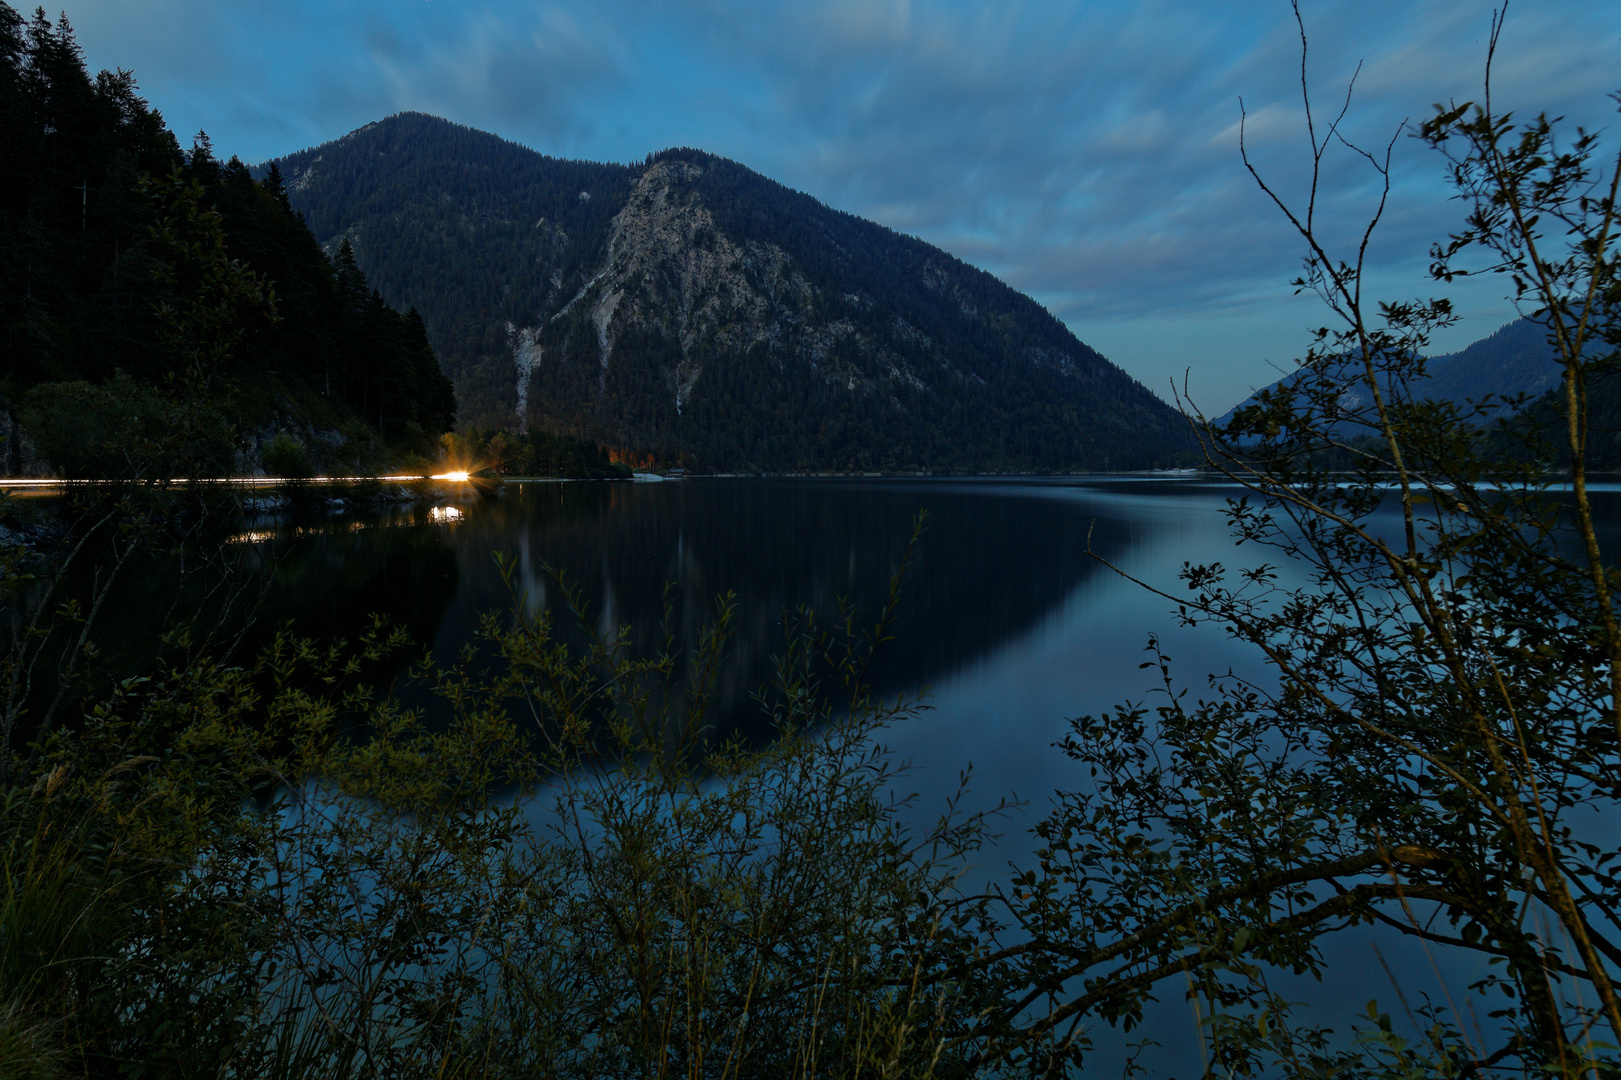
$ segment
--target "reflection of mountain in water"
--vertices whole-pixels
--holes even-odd
[[[916,512],[928,510],[929,524],[904,590],[896,639],[883,646],[872,674],[876,689],[890,694],[924,687],[1027,631],[1057,606],[1096,565],[1085,553],[1091,515],[1067,500],[1012,496],[1005,485],[903,481],[719,480],[658,484],[541,484],[513,486],[504,500],[481,507],[453,531],[463,570],[458,600],[435,641],[441,655],[471,638],[479,612],[510,605],[492,566],[496,550],[514,558],[531,604],[559,605],[558,590],[542,568],[550,564],[583,589],[596,628],[628,627],[633,647],[649,651],[659,645],[666,582],[681,646],[691,646],[715,609],[715,598],[731,590],[737,597],[735,632],[713,719],[721,728],[749,727],[756,710],[747,696],[770,680],[772,656],[783,649],[785,610],[808,604],[826,626],[842,596],[857,603],[858,626],[869,627],[905,550]],[[1099,521],[1091,545],[1106,556],[1128,539],[1124,523]]]
[[[580,587],[596,631],[627,627],[632,649],[646,656],[661,647],[666,583],[678,650],[693,647],[724,593],[736,594],[734,631],[711,718],[716,729],[759,733],[759,711],[748,695],[766,685],[784,642],[784,612],[807,604],[826,628],[844,597],[854,602],[858,628],[869,629],[906,548],[916,512],[927,510],[930,521],[903,589],[900,619],[869,675],[881,693],[912,692],[1028,633],[1098,567],[1085,553],[1096,505],[1039,494],[1014,482],[738,479],[656,484],[544,483],[509,486],[504,498],[470,506],[462,520],[436,520],[429,509],[237,525],[205,572],[179,573],[183,563],[194,568],[209,545],[159,552],[124,578],[101,621],[99,684],[147,670],[160,654],[162,635],[201,613],[200,626],[221,623],[221,597],[232,597],[223,619],[227,638],[242,634],[234,659],[249,659],[282,626],[312,637],[357,639],[380,613],[446,660],[475,637],[480,613],[511,608],[492,556],[499,551],[513,558],[530,605],[560,608],[561,593],[544,568],[551,565]],[[1134,539],[1125,521],[1106,517],[1092,530],[1092,547],[1108,557]],[[388,685],[410,657],[401,656],[364,677],[375,685]],[[402,688],[410,703],[433,707],[424,687]]]

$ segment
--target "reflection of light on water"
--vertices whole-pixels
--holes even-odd
[[[351,520],[314,527],[294,527],[271,531],[263,530],[246,530],[227,537],[226,542],[232,544],[251,544],[271,541],[277,539],[298,539],[326,535],[334,531],[356,532],[371,528],[409,525],[408,521],[367,522]]]
[[[328,521],[322,525],[287,527],[279,529],[251,529],[235,533],[225,538],[228,544],[251,544],[264,543],[280,539],[298,539],[328,535],[334,532],[356,532],[376,528],[409,527],[415,523],[410,517],[396,518],[390,520],[376,521],[347,520],[342,522]],[[455,506],[435,506],[428,509],[428,520],[433,523],[456,523],[465,520],[465,510]]]

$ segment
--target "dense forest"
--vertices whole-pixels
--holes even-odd
[[[597,442],[536,428],[522,434],[474,426],[445,440],[451,459],[479,473],[520,478],[631,479],[634,464],[650,470],[657,464],[652,460],[625,457]]]
[[[391,302],[417,306],[460,397],[462,424],[557,431],[700,468],[1042,470],[1130,468],[1174,463],[1190,444],[1181,418],[1024,295],[930,245],[817,202],[725,159],[690,149],[669,150],[629,166],[558,160],[435,117],[406,112],[256,170],[284,174],[289,198],[329,250],[351,243],[356,260]]]
[[[406,454],[429,454],[454,417],[454,394],[433,353],[422,318],[387,306],[346,249],[329,258],[291,205],[277,173],[256,180],[238,159],[220,162],[202,132],[185,152],[126,70],[90,75],[65,16],[54,24],[40,11],[29,20],[0,3],[0,343],[7,361],[0,370],[0,412],[20,419],[38,456],[29,462],[14,422],[5,468],[50,466],[71,475],[114,475],[134,471],[217,474],[256,465],[260,446],[279,431],[301,440],[323,467],[377,465]]]

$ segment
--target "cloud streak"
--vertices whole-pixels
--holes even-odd
[[[404,108],[433,112],[563,156],[625,161],[670,145],[698,146],[733,158],[832,205],[925,238],[1025,289],[1144,381],[1183,360],[1201,370],[1206,399],[1230,398],[1273,376],[1264,358],[1286,356],[1299,341],[1300,305],[1285,301],[1299,246],[1238,161],[1239,98],[1247,109],[1246,141],[1259,168],[1292,198],[1304,194],[1306,160],[1298,38],[1288,5],[1268,0],[1000,4],[938,0],[809,0],[771,5],[737,0],[521,0],[361,2],[357,0],[150,0],[137,11],[122,0],[89,0],[70,13],[92,65],[129,67],[179,132],[208,128],[220,150],[255,161],[313,144]],[[1314,105],[1333,112],[1361,63],[1346,134],[1363,145],[1383,147],[1405,119],[1422,119],[1433,102],[1478,95],[1491,0],[1304,2]],[[1513,10],[1496,69],[1497,102],[1517,110],[1544,110],[1602,127],[1614,114],[1605,96],[1621,50],[1621,10],[1574,0]],[[1439,163],[1410,139],[1393,146],[1395,201],[1374,252],[1383,281],[1420,290],[1422,254],[1458,212],[1447,204]],[[1348,153],[1328,160],[1322,218],[1333,236],[1352,238],[1375,193],[1372,176]],[[1484,335],[1509,313],[1483,293],[1467,300],[1480,315],[1461,337]]]

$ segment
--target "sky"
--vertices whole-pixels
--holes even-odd
[[[1292,206],[1305,198],[1311,156],[1302,103],[1300,35],[1287,0],[1105,0],[1069,2],[874,0],[78,0],[67,12],[91,68],[128,68],[183,142],[206,129],[218,155],[255,163],[321,143],[397,111],[420,110],[494,133],[553,156],[625,163],[670,146],[693,146],[730,158],[826,203],[931,242],[1034,297],[1088,343],[1163,397],[1184,386],[1197,406],[1214,415],[1289,370],[1327,314],[1313,297],[1292,295],[1303,245],[1243,166],[1238,139],[1241,114],[1252,162]],[[1352,144],[1391,155],[1391,197],[1369,249],[1369,286],[1396,299],[1444,293],[1426,277],[1428,247],[1462,223],[1439,156],[1403,133],[1441,102],[1479,99],[1493,8],[1489,0],[1300,0],[1308,42],[1306,83],[1320,127],[1338,113],[1356,76],[1342,129]],[[1493,104],[1529,117],[1543,111],[1621,137],[1611,93],[1621,84],[1621,4],[1610,0],[1539,0],[1510,5],[1493,72]],[[1318,221],[1340,251],[1358,239],[1381,190],[1367,162],[1336,142],[1324,157]],[[1458,349],[1514,317],[1499,278],[1447,286],[1463,319],[1435,340],[1433,353]]]

